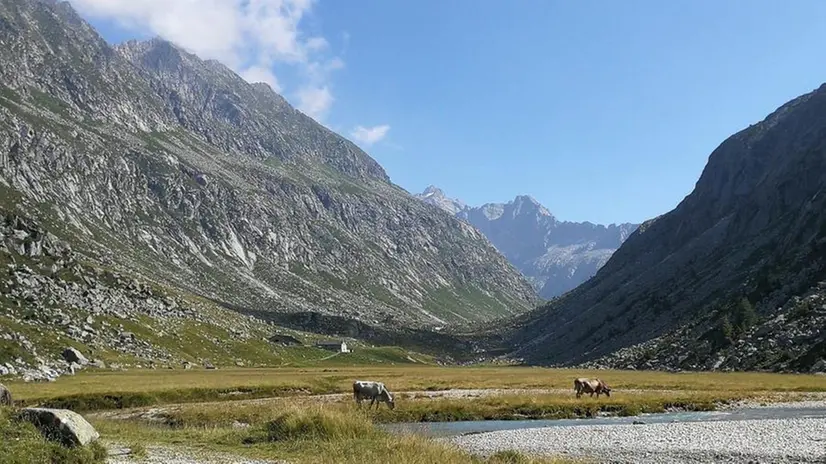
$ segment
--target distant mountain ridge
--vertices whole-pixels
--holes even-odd
[[[428,203],[435,205],[472,225],[485,235],[498,250],[530,281],[541,297],[550,298],[561,295],[589,279],[603,266],[626,239],[637,229],[638,225],[629,223],[605,225],[560,221],[553,216],[550,211],[529,195],[520,195],[508,203],[488,203],[478,207],[472,207],[459,200],[447,197],[441,189],[431,185],[416,197]]]

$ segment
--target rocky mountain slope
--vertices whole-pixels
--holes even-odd
[[[95,265],[36,222],[17,215],[0,212],[0,377],[11,376],[30,381],[53,380],[62,375],[71,375],[78,369],[167,368],[214,366],[275,366],[289,364],[320,363],[330,353],[314,347],[313,343],[320,336],[288,330],[220,307],[212,302],[156,285]],[[369,348],[355,340],[348,340],[361,362],[380,363],[385,361],[408,362],[418,355],[399,350]]]
[[[483,233],[493,244],[533,285],[542,297],[549,299],[563,294],[589,279],[601,268],[638,225],[627,223],[622,224],[598,225],[588,222],[578,223],[558,220],[549,211],[530,196],[519,196],[507,203],[491,203],[478,207],[470,207],[458,200],[448,198],[443,191],[431,185],[422,193],[415,196],[426,202],[435,205],[469,223]]]
[[[288,313],[331,315],[356,327],[413,328],[469,324],[530,310],[536,297],[529,283],[473,228],[434,207],[423,204],[390,182],[384,170],[358,147],[299,112],[264,84],[249,84],[218,62],[204,61],[164,41],[130,42],[112,48],[65,2],[41,0],[0,0],[0,202],[3,212],[38,222],[96,265],[205,298],[228,308],[274,321]]]
[[[692,369],[697,368],[755,368],[805,370],[817,367],[826,354],[826,228],[826,194],[826,86],[788,102],[761,121],[728,138],[713,152],[694,190],[672,211],[640,225],[595,277],[559,300],[518,319],[510,335],[515,356],[532,362],[574,364],[588,361],[603,365]]]

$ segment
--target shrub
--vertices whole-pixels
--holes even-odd
[[[330,409],[317,405],[311,407],[291,409],[266,424],[265,428],[268,441],[305,440],[335,440],[358,439],[374,436],[380,433],[362,412]]]
[[[131,458],[138,459],[142,459],[146,458],[148,454],[146,448],[143,443],[138,442],[134,442],[129,444],[128,449],[129,447],[129,454]]]

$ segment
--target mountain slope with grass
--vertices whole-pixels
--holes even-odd
[[[391,182],[381,166],[358,147],[298,111],[265,84],[250,84],[216,61],[204,61],[160,39],[110,46],[66,2],[0,0],[0,139],[0,206],[4,215],[34,222],[70,245],[73,251],[94,265],[199,298],[227,309],[309,330],[321,319],[327,332],[354,335],[468,325],[524,312],[532,307],[536,297],[529,283],[476,230],[435,207],[421,203]],[[26,248],[20,254],[38,255]]]
[[[616,252],[594,278],[558,300],[516,320],[509,335],[514,354],[531,362],[573,364],[588,362],[599,365],[693,369],[741,369],[826,370],[826,218],[822,213],[826,204],[826,85],[786,103],[760,122],[732,135],[714,150],[694,190],[674,210],[642,224]]]

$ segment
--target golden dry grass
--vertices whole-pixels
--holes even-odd
[[[294,394],[350,392],[353,379],[373,379],[382,381],[393,391],[441,390],[467,388],[517,389],[522,388],[553,389],[572,389],[573,379],[580,376],[601,378],[617,391],[632,389],[733,392],[797,392],[826,391],[826,376],[800,374],[694,372],[674,373],[647,371],[627,371],[529,368],[525,367],[443,367],[401,366],[397,367],[287,368],[238,368],[218,370],[139,370],[83,373],[73,377],[63,377],[53,383],[7,382],[17,399],[34,400],[81,394],[141,393],[146,394],[168,393],[160,400],[174,402],[177,391],[184,402],[190,395],[195,400],[241,399],[254,396],[278,396],[279,392]]]
[[[414,398],[397,398],[395,410],[391,410],[385,406],[369,410],[365,407],[358,409],[349,397],[323,405],[331,411],[342,411],[351,414],[365,414],[374,422],[382,423],[401,422],[436,422],[468,420],[554,419],[591,417],[603,413],[625,416],[674,410],[686,410],[697,411],[712,410],[722,404],[737,400],[751,398],[751,395],[720,392],[671,392],[654,393],[616,394],[609,398],[576,398],[571,394],[556,393],[535,395],[511,394],[469,399],[445,398],[430,399]],[[286,407],[314,407],[313,403],[288,399],[274,399],[264,401],[218,402],[180,405],[155,412],[150,420],[159,421],[176,428],[193,427],[229,426],[237,422],[249,424],[261,423],[275,419]],[[125,411],[122,417],[140,417],[130,411]]]
[[[241,430],[223,426],[191,425],[173,428],[122,421],[93,420],[95,427],[107,438],[171,445],[179,444],[262,459],[284,459],[294,463],[345,464],[395,463],[400,464],[566,464],[574,461],[551,458],[536,458],[513,452],[499,453],[488,458],[473,456],[449,445],[413,435],[393,435],[375,428],[369,416],[365,412],[344,411],[334,406],[317,404],[300,407],[293,406],[280,409],[271,419],[253,424],[250,428]]]

